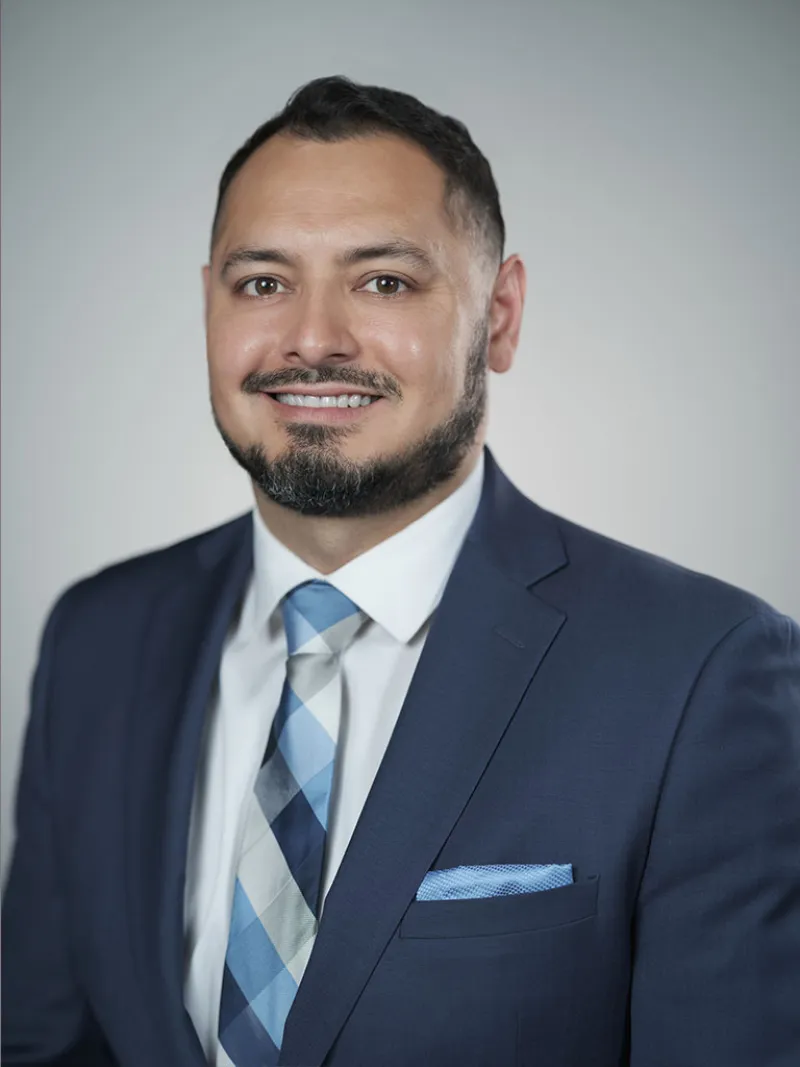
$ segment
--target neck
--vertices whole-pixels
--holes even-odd
[[[423,496],[400,508],[384,513],[356,518],[315,516],[303,515],[275,503],[259,490],[255,490],[256,504],[262,519],[272,534],[300,558],[322,574],[331,573],[414,522],[444,500],[463,484],[478,462],[481,449],[480,444],[470,452],[453,477]]]

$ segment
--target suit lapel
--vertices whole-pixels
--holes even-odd
[[[346,854],[327,899],[316,944],[287,1021],[280,1064],[320,1064],[331,1047],[422,880],[441,849],[501,739],[532,678],[565,619],[562,613],[529,593],[527,586],[566,564],[565,553],[553,521],[513,489],[488,456],[481,506],[438,608],[403,709]]]
[[[183,898],[189,824],[195,776],[206,712],[218,670],[223,643],[252,566],[251,518],[244,516],[192,549],[153,611],[140,664],[142,684],[131,717],[128,745],[129,756],[128,867],[126,880],[132,949],[142,987],[150,1000],[153,1020],[160,1020],[175,1063],[204,1063],[200,1046],[183,1004]]]

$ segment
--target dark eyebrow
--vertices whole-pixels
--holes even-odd
[[[259,248],[244,248],[234,250],[227,255],[222,265],[220,273],[223,278],[235,266],[241,263],[271,263],[286,266],[294,266],[294,261],[284,252],[279,249]]]
[[[425,250],[411,242],[401,239],[393,239],[379,244],[355,247],[347,250],[340,258],[340,262],[346,266],[376,259],[400,259],[405,260],[424,270],[433,271],[435,266],[432,258]],[[226,256],[219,273],[223,279],[233,267],[243,263],[274,264],[290,267],[295,265],[295,260],[284,251],[277,248],[240,248],[232,251]]]
[[[395,239],[375,245],[358,247],[348,250],[342,257],[342,261],[346,266],[374,259],[403,259],[412,263],[420,268],[431,271],[435,269],[435,265],[431,257],[425,250],[411,242],[401,239]]]

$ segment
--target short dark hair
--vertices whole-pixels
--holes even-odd
[[[358,84],[342,76],[317,78],[305,84],[292,95],[283,110],[261,125],[231,157],[221,176],[212,230],[213,245],[226,193],[234,177],[253,153],[269,139],[281,132],[303,139],[332,142],[379,133],[391,133],[419,144],[445,174],[445,208],[452,219],[478,231],[492,255],[502,259],[505,237],[505,228],[496,184],[488,161],[475,144],[464,124],[425,105],[412,95],[381,87]]]

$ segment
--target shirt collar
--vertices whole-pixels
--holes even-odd
[[[285,595],[299,583],[322,578],[347,596],[398,641],[407,643],[428,620],[438,603],[479,504],[483,481],[484,460],[481,452],[478,462],[463,484],[443,501],[405,528],[330,574],[323,575],[303,561],[269,531],[256,508],[253,512],[254,551],[253,627],[258,629],[265,625]]]

